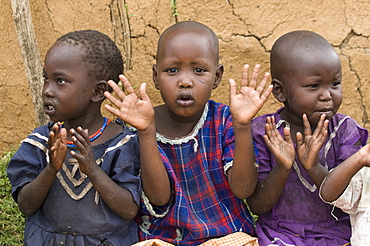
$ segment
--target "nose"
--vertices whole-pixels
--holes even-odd
[[[193,87],[193,82],[192,77],[189,73],[183,72],[179,78],[179,86],[183,88]]]
[[[319,99],[321,101],[331,101],[332,99],[331,91],[328,89],[323,89],[320,94]]]
[[[52,84],[53,83],[47,82],[45,81],[43,85],[42,94],[43,96],[48,97],[53,97],[54,95],[54,90]]]

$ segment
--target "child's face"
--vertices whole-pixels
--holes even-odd
[[[174,31],[165,37],[158,51],[157,64],[153,68],[153,78],[157,89],[159,89],[166,106],[173,115],[177,117],[184,118],[195,117],[195,119],[200,117],[213,89],[217,87],[222,77],[223,69],[222,65],[218,65],[214,48],[208,35],[203,33],[187,31],[188,32]]]
[[[325,114],[327,119],[331,119],[337,112],[342,100],[342,89],[341,82],[342,78],[341,67],[339,59],[334,52],[325,53],[308,54],[297,59],[291,70],[292,74],[286,76],[283,82],[284,86],[285,104],[289,118],[287,119],[293,123],[301,124],[302,120],[302,115],[306,114],[312,127],[316,126],[321,115]]]
[[[82,117],[87,114],[91,113],[88,107],[95,89],[94,84],[88,77],[88,71],[86,68],[86,63],[82,61],[80,46],[68,46],[62,43],[55,43],[50,49],[46,55],[43,69],[44,77],[44,83],[42,92],[45,109],[45,113],[50,117],[51,121],[64,121],[76,119]]]

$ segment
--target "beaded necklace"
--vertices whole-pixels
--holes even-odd
[[[105,129],[111,121],[111,120],[105,117],[104,118],[104,122],[102,126],[93,134],[89,136],[90,143],[91,142],[95,140],[103,133]],[[76,147],[76,146],[72,141],[68,141],[66,142],[68,147]]]

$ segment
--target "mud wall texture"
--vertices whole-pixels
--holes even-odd
[[[59,36],[71,31],[85,29],[95,29],[109,35],[119,46],[126,61],[125,73],[133,84],[148,83],[148,91],[154,105],[161,104],[160,95],[153,85],[151,71],[155,61],[156,43],[161,33],[169,26],[177,22],[191,19],[205,24],[214,30],[220,40],[220,63],[224,64],[225,70],[222,82],[212,95],[213,100],[228,103],[228,80],[232,78],[239,80],[243,64],[261,64],[263,71],[269,71],[269,56],[272,45],[277,38],[292,30],[308,30],[316,32],[325,37],[335,48],[341,58],[343,74],[343,101],[340,111],[354,118],[362,126],[370,128],[369,116],[370,100],[370,24],[370,1],[364,0],[228,0],[148,0],[144,1],[132,0],[96,0],[84,1],[30,0],[32,18],[41,59],[43,59],[48,49]],[[0,90],[1,96],[0,119],[0,153],[16,147],[36,126],[35,114],[33,110],[32,101],[15,28],[10,1],[0,0],[1,5],[0,12],[1,41],[0,52]],[[271,96],[259,114],[275,111],[281,105]]]

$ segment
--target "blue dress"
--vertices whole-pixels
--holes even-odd
[[[62,168],[58,173],[42,206],[33,214],[26,219],[25,233],[24,238],[25,245],[129,245],[138,242],[138,228],[134,220],[125,220],[111,210],[99,196],[88,177],[80,172],[77,161],[68,152],[67,156]],[[96,162],[109,177],[120,186],[130,191],[135,201],[139,206],[141,188],[139,174],[139,151],[137,138],[121,121],[117,120],[123,126],[123,131],[115,137],[104,143],[93,147]],[[17,195],[21,188],[35,179],[48,164],[47,145],[51,123],[34,130],[22,143],[19,149],[10,161],[7,171],[12,187],[12,196],[17,202]]]

